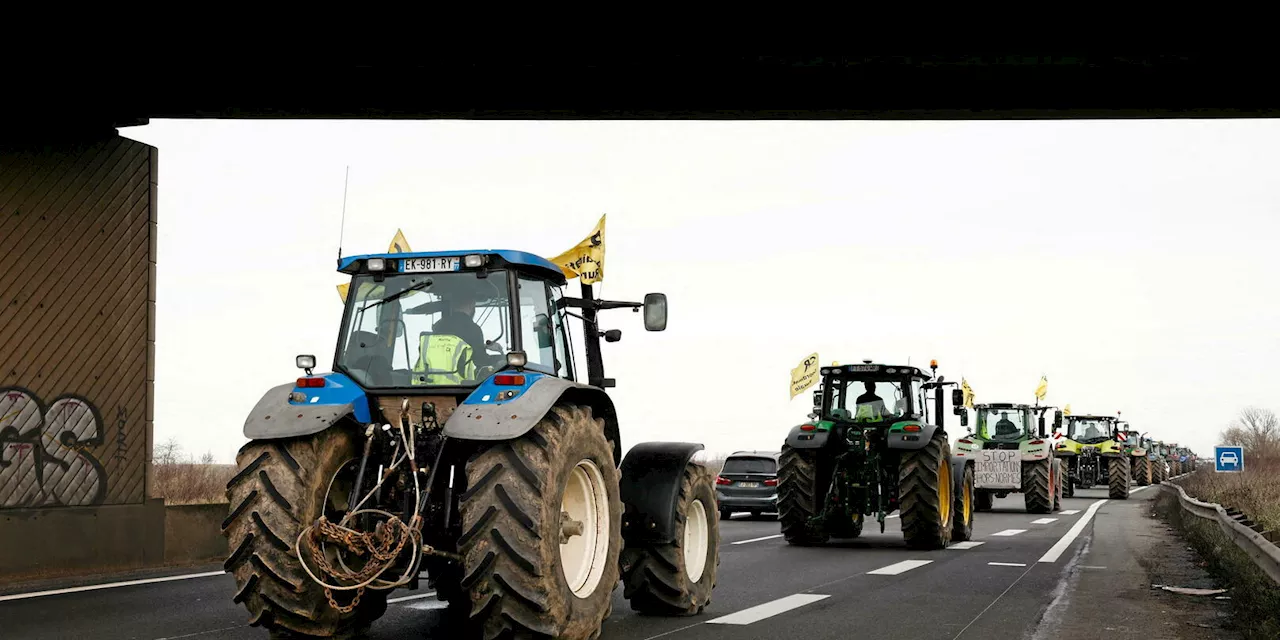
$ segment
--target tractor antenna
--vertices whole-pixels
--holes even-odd
[[[346,210],[349,176],[349,165],[347,165],[344,176],[344,189],[340,229],[340,234],[338,246],[338,261],[341,262],[342,256],[342,244],[345,228],[345,214]]]

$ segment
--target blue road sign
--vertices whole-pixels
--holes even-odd
[[[1215,446],[1215,472],[1238,472],[1243,470],[1244,462],[1243,446]]]

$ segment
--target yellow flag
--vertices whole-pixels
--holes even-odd
[[[1071,414],[1070,404],[1069,403],[1064,406],[1062,413],[1066,416],[1070,416]]]
[[[799,366],[791,370],[790,396],[792,399],[810,387],[814,385],[818,378],[819,372],[818,357],[818,353],[813,353],[802,361]]]
[[[348,292],[349,287],[349,283],[338,284],[337,287],[341,300],[345,302]]]
[[[962,378],[962,380],[963,406],[972,409],[973,405],[974,393],[966,379]]]
[[[602,216],[590,235],[572,248],[550,260],[561,268],[568,280],[579,276],[583,284],[592,284],[602,281],[603,277],[605,253],[605,215]]]
[[[388,253],[406,253],[411,252],[409,245],[402,231],[398,229],[388,249]]]
[[[1035,392],[1036,399],[1043,400],[1047,394],[1047,376],[1042,376],[1040,383]]]

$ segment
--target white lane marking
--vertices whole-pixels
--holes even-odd
[[[159,638],[156,640],[179,640],[185,638],[190,638],[215,633],[219,633],[230,630],[243,628],[243,624],[242,626],[237,626],[221,628],[198,632],[176,636],[168,636]]]
[[[444,601],[422,601],[412,602],[405,605],[405,608],[420,610],[427,610],[446,609],[449,605],[449,603]]]
[[[1032,524],[1049,524],[1053,522],[1057,521],[1057,518],[1043,518],[1032,521]]]
[[[1028,566],[1024,563],[1016,563],[994,562],[988,562],[988,565],[993,566],[1016,567],[1025,567]]]
[[[961,550],[968,550],[986,543],[985,542],[979,541],[966,541],[953,544],[948,547],[948,549]]]
[[[140,585],[195,578],[228,575],[225,571],[218,571],[127,581],[61,589],[16,594],[0,596],[0,602],[25,599],[44,596],[57,595],[112,588]]]
[[[1014,536],[1024,532],[1027,530],[1019,529],[1009,529],[998,532],[990,535],[997,536],[1007,537],[1010,536]]]
[[[1071,529],[1048,551],[1037,562],[1055,562],[1075,539],[1094,516],[1097,511],[1107,500],[1103,499],[1095,502],[1088,507],[1084,515],[1078,519]]]
[[[1066,510],[1060,512],[1060,515],[1075,515],[1081,512],[1078,510]]]
[[[899,514],[891,514],[893,515],[888,515],[887,514],[886,519],[897,518],[901,515]]]
[[[392,604],[435,596],[437,592],[433,591],[424,593],[387,599],[387,604]]]
[[[1102,570],[1106,569],[1106,567],[1104,566],[1095,566],[1081,565],[1080,567],[1081,569]]]
[[[783,537],[783,534],[778,534],[767,536],[734,542],[730,544],[738,545],[773,539],[779,538]]]
[[[930,560],[906,560],[882,568],[867,572],[870,575],[898,575],[907,571],[932,563]]]
[[[796,594],[753,607],[722,617],[707,621],[708,624],[748,625],[773,616],[828,598],[828,595],[806,594]]]

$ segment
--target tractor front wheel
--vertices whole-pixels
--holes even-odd
[[[363,632],[386,611],[388,590],[363,589],[356,606],[347,612],[332,607],[323,587],[315,582],[301,565],[295,547],[301,531],[323,515],[336,523],[347,510],[354,469],[350,463],[357,452],[355,431],[336,426],[307,437],[249,442],[237,454],[238,473],[227,483],[226,494],[232,509],[221,527],[231,551],[223,569],[233,575],[238,589],[232,600],[248,609],[250,626],[264,627],[272,637],[351,637]],[[356,591],[333,591],[333,600],[345,609],[355,601]]]
[[[559,405],[552,408],[532,430],[513,440],[496,443],[479,450],[466,465],[467,488],[459,497],[463,533],[457,543],[465,566],[461,587],[470,603],[470,622],[485,640],[510,637],[547,636],[572,640],[587,640],[598,637],[619,580],[622,506],[612,444],[604,437],[604,424],[587,406]],[[713,496],[704,505],[715,505]]]
[[[952,511],[954,506],[952,485],[950,444],[940,429],[922,449],[902,452],[899,470],[900,521],[905,541],[909,547],[917,549],[938,549],[946,547],[950,541],[953,524]]]
[[[993,508],[994,500],[994,495],[992,492],[984,490],[978,490],[976,494],[976,510],[980,512],[989,511]]]
[[[1124,458],[1114,457],[1107,462],[1109,499],[1125,499],[1129,498],[1131,480],[1130,475],[1130,464]]]
[[[778,508],[782,534],[789,544],[802,546],[821,544],[828,540],[828,533],[809,522],[818,512],[819,499],[824,496],[817,496],[817,451],[797,450],[784,445],[779,460]]]
[[[975,503],[974,472],[971,466],[966,464],[961,485],[955,488],[956,501],[953,510],[953,523],[951,535],[951,542],[962,542],[971,540],[973,532],[973,516]]]
[[[1064,490],[1065,484],[1070,481],[1066,478],[1066,468],[1063,460],[1055,458],[1054,463],[1056,481],[1053,488],[1055,495],[1053,511],[1061,511],[1063,507]]]
[[[629,600],[632,609],[642,614],[670,616],[687,616],[699,614],[711,602],[711,594],[716,584],[719,561],[719,521],[712,506],[715,500],[714,477],[706,467],[692,462],[686,467],[679,491],[677,504],[675,541],[667,544],[624,548],[621,556],[624,597]]]
[[[1030,462],[1024,462],[1022,466],[1022,491],[1024,495],[1024,501],[1027,512],[1035,514],[1046,514],[1051,512],[1054,506],[1056,491],[1055,487],[1056,477],[1053,459],[1047,459]]]

